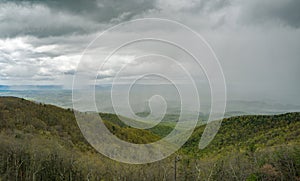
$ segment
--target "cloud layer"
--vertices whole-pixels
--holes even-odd
[[[70,81],[75,71],[82,52],[85,48],[99,33],[112,26],[128,20],[147,17],[165,18],[178,21],[192,28],[202,35],[211,45],[221,62],[228,85],[229,96],[235,97],[263,97],[267,94],[271,99],[279,97],[287,102],[299,102],[292,97],[299,97],[300,88],[297,80],[300,74],[297,69],[300,65],[299,59],[300,37],[300,0],[254,0],[250,1],[234,0],[156,0],[152,1],[140,0],[125,0],[121,1],[99,0],[50,0],[40,1],[36,0],[16,1],[0,1],[0,84],[64,84]],[[143,47],[136,46],[129,54],[120,55],[117,61],[108,66],[103,72],[104,77],[109,78],[125,61],[130,60],[129,64],[133,64],[131,71],[124,73],[124,77],[140,74],[144,71],[150,71],[158,66],[163,70],[168,70],[168,64],[155,64],[150,61],[137,63],[127,57],[134,57],[136,53],[140,53],[144,51]],[[163,29],[168,36],[185,36],[172,29]],[[120,36],[113,36],[110,38],[119,38],[131,32],[120,32]],[[158,31],[159,27],[141,31]],[[171,50],[164,48],[166,52]]]

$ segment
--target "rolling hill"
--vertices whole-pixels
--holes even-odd
[[[24,99],[12,97],[0,97],[0,180],[164,180],[171,180],[175,177],[179,180],[300,180],[300,113],[292,113],[270,116],[240,116],[224,119],[221,128],[215,138],[205,150],[198,150],[198,143],[205,126],[200,126],[195,129],[191,137],[183,147],[170,157],[160,161],[143,165],[131,165],[119,163],[109,159],[96,152],[85,140],[78,127],[72,110],[44,104],[28,101]],[[172,125],[162,124],[148,130],[139,130],[125,125],[116,115],[100,113],[108,129],[119,138],[136,144],[149,143],[158,140],[172,129]],[[175,176],[174,157],[180,158],[177,164],[177,173]]]

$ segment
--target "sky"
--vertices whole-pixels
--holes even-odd
[[[288,104],[300,104],[300,86],[299,82],[300,72],[300,0],[294,0],[189,0],[156,0],[152,1],[136,0],[31,0],[16,1],[0,0],[0,85],[62,85],[67,88],[71,88],[73,76],[76,72],[83,51],[101,32],[120,23],[142,18],[162,18],[176,21],[189,27],[201,35],[210,45],[218,58],[225,77],[228,97],[232,99],[265,100],[273,100]],[[158,45],[154,43],[147,43],[134,45],[120,52],[100,72],[103,78],[99,78],[99,83],[109,83],[121,67],[127,65],[126,71],[121,76],[124,83],[143,73],[158,70],[167,72],[172,76],[176,76],[179,69],[175,68],[170,68],[170,64],[158,59],[145,59],[138,61],[133,59],[147,50],[156,48],[170,54],[174,54],[182,64],[188,64],[186,58],[175,50],[164,45]],[[167,36],[174,36],[184,39],[186,34],[165,25],[163,29]],[[109,36],[110,40],[118,40],[127,35],[130,31],[121,30]],[[141,35],[148,31],[155,33],[161,31],[162,27],[149,26],[146,30],[139,26]],[[202,72],[195,70],[190,66],[189,72],[199,78],[199,82],[206,79]],[[93,59],[86,68],[94,68]],[[102,47],[99,41],[100,51],[106,51],[106,46]],[[99,56],[96,58],[103,62],[103,57]]]

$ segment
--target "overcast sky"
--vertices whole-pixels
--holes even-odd
[[[61,84],[67,87],[71,85],[72,76],[76,70],[82,52],[90,42],[102,31],[119,23],[134,19],[150,17],[171,19],[187,25],[202,35],[214,50],[220,62],[224,72],[229,96],[234,99],[267,99],[296,104],[300,103],[300,86],[299,82],[300,74],[300,0],[294,0],[160,0],[154,1],[132,0],[46,0],[17,1],[0,0],[0,85]],[[130,56],[134,57],[137,51],[143,51],[142,47],[133,47],[130,53],[122,54],[106,68],[104,72],[109,78],[121,65],[130,63]],[[149,60],[145,60],[132,70],[128,69],[126,76],[132,76],[132,72],[140,73],[146,70],[157,69],[168,70],[168,64],[160,62],[149,65]],[[172,29],[165,29],[166,33],[171,33]],[[177,32],[176,36],[184,36]],[[172,71],[176,73],[176,68]]]

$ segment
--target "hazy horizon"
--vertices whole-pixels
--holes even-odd
[[[42,86],[28,86],[11,86],[0,87],[0,96],[13,96],[22,98],[47,104],[51,104],[65,108],[73,108],[72,99],[72,89],[65,89],[61,86],[46,85]],[[300,104],[288,104],[278,101],[270,100],[248,99],[250,100],[232,99],[228,99],[225,116],[227,117],[239,115],[256,114],[277,114],[289,112],[300,112]],[[136,99],[131,99],[131,104],[132,108],[135,113],[144,112],[149,112],[147,97],[153,93],[154,89],[153,86],[151,91],[148,86],[149,91],[144,91],[147,86],[141,85],[138,89],[131,92],[131,94],[135,95]],[[110,94],[111,87],[107,85],[105,86],[97,86],[96,91],[97,105],[100,112],[115,113],[110,98]],[[167,114],[178,114],[180,111],[180,103],[174,95],[170,94],[169,87],[160,87],[160,89],[155,89],[165,96],[168,106]],[[199,112],[204,115],[208,114],[210,107],[210,102],[208,97],[206,100],[202,100]],[[89,111],[89,109],[84,108],[79,111]],[[143,92],[139,90],[143,88]]]

